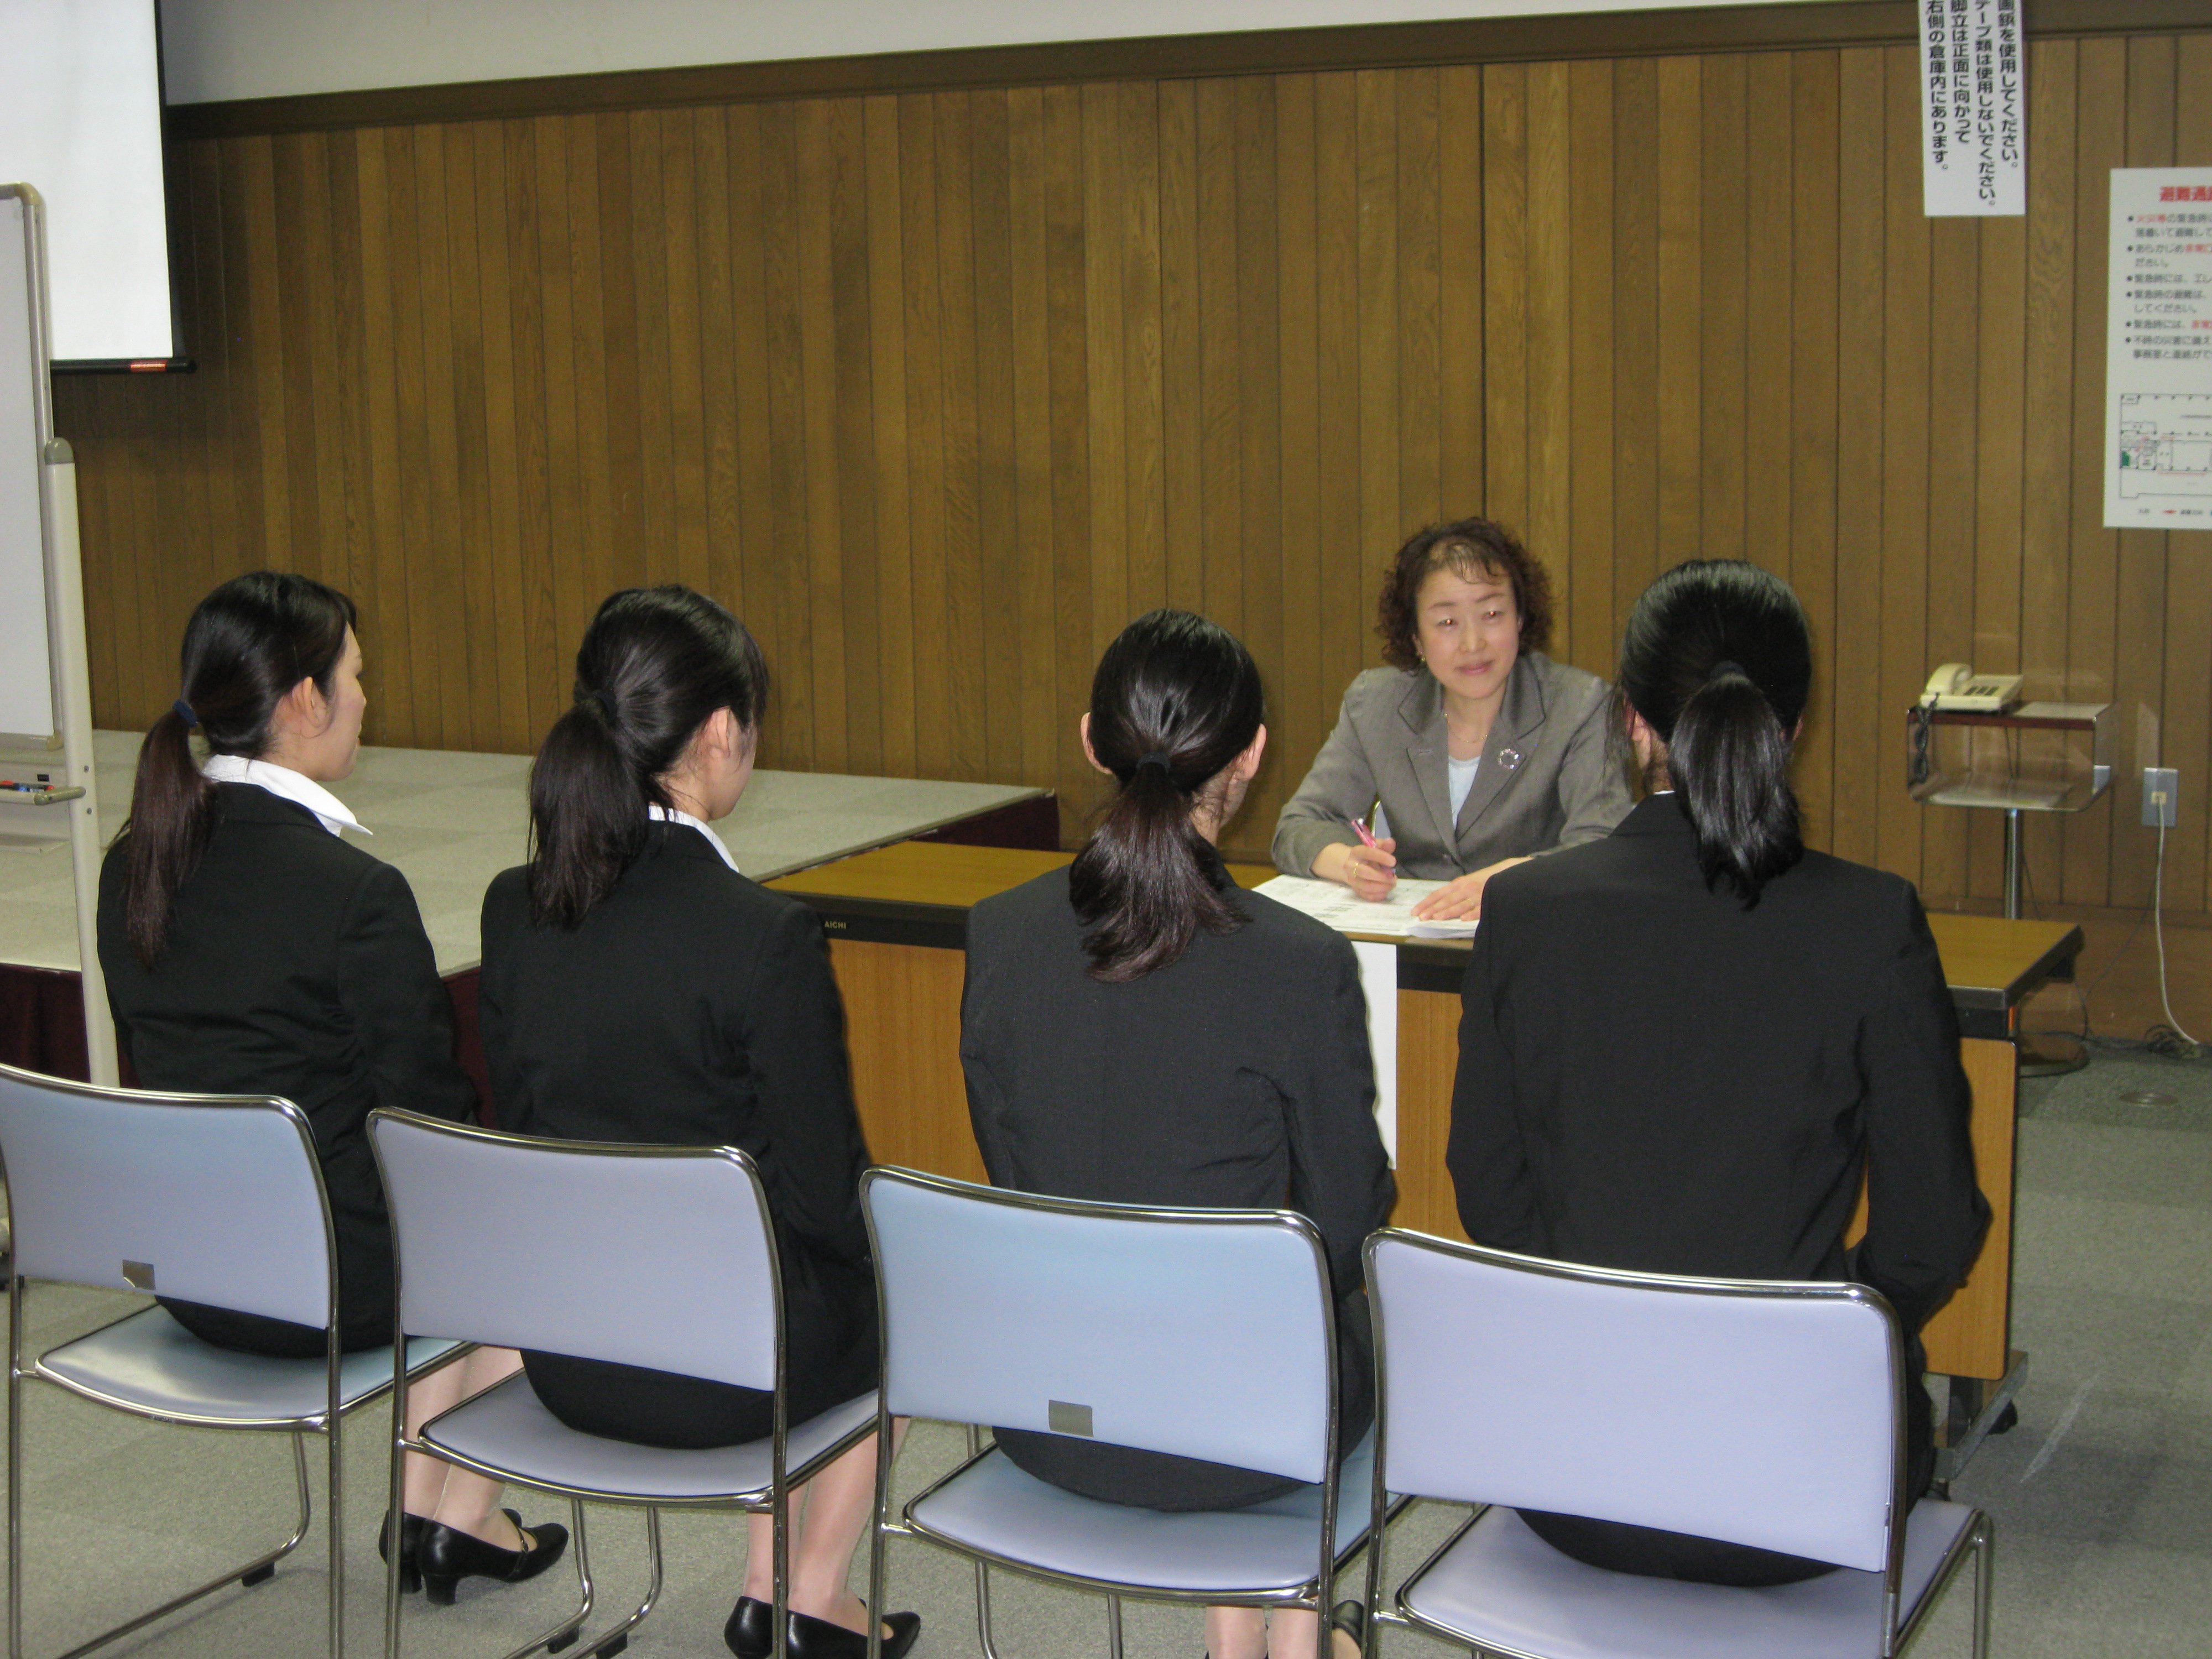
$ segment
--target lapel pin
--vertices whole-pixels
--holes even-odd
[[[1509,747],[1499,750],[1498,756],[1498,763],[1504,770],[1510,772],[1517,769],[1522,757],[1517,750]]]

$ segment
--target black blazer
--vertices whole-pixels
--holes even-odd
[[[1754,908],[1705,886],[1687,817],[1668,793],[1640,803],[1610,838],[1513,868],[1492,884],[1468,970],[1449,1155],[1462,1224],[1475,1242],[1541,1256],[1625,1269],[1767,1279],[1856,1280],[1881,1290],[1914,1332],[1972,1267],[1990,1214],[1975,1182],[1956,1022],[1937,952],[1913,888],[1900,878],[1814,852],[1767,885]],[[1848,1260],[1843,1242],[1864,1166],[1870,1175],[1869,1231]]]
[[[970,914],[960,1046],[975,1133],[994,1183],[1021,1190],[1103,1201],[1204,1206],[1292,1207],[1312,1218],[1326,1242],[1340,1297],[1361,1285],[1360,1243],[1388,1218],[1395,1192],[1374,1119],[1364,1001],[1351,945],[1328,927],[1255,893],[1236,895],[1249,921],[1229,934],[1200,933],[1182,958],[1130,984],[1107,984],[1091,978],[1064,867],[978,904]]]
[[[857,1185],[868,1158],[852,1097],[842,1008],[820,920],[810,908],[732,872],[699,830],[681,823],[653,823],[644,852],[574,932],[530,923],[523,867],[495,877],[483,901],[480,1020],[499,1122],[509,1131],[566,1139],[742,1148],[757,1161],[777,1229],[788,1302],[826,1266],[842,1270],[830,1299],[842,1303],[871,1262]],[[787,1304],[787,1317],[806,1318],[807,1309]]]
[[[307,809],[252,784],[219,783],[216,823],[205,853],[177,895],[167,948],[149,973],[128,946],[125,904],[127,841],[118,840],[102,863],[98,918],[99,954],[121,1046],[146,1088],[283,1096],[303,1109],[314,1132],[338,1240],[342,1304],[390,1304],[389,1221],[365,1126],[371,1109],[392,1106],[458,1121],[474,1114],[476,1092],[455,1059],[451,1006],[409,884],[397,869],[325,830]]]

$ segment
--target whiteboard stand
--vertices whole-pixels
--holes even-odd
[[[75,465],[71,447],[61,438],[49,438],[43,447],[41,470],[47,526],[46,543],[49,630],[57,690],[56,703],[66,779],[83,794],[63,805],[70,813],[69,837],[73,866],[77,936],[90,1082],[112,1088],[120,1083],[115,1030],[99,957],[96,919],[101,855]]]
[[[75,469],[71,448],[52,433],[51,337],[42,203],[31,185],[0,184],[0,607],[11,641],[44,645],[44,683],[7,687],[0,727],[44,740],[58,734],[67,785],[83,793],[45,810],[66,811],[73,871],[76,915],[89,1079],[111,1087],[119,1081],[115,1035],[97,951],[96,916],[100,848]],[[16,650],[10,658],[21,662],[34,653]]]

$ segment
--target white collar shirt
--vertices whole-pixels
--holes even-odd
[[[647,813],[649,819],[689,825],[702,834],[732,872],[741,873],[733,855],[724,841],[705,821],[679,809],[665,808],[656,803],[647,803]]]
[[[203,766],[203,773],[210,781],[250,784],[307,809],[327,831],[336,836],[343,830],[352,830],[364,835],[371,834],[343,804],[317,782],[290,769],[262,760],[231,755],[212,755]]]

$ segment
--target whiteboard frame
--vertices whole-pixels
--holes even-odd
[[[89,1080],[110,1087],[119,1082],[115,1033],[97,950],[97,896],[101,857],[74,457],[67,442],[54,436],[52,428],[52,356],[43,201],[29,184],[0,185],[0,199],[18,198],[24,206],[34,425],[40,447],[39,483],[46,632],[54,734],[25,734],[43,744],[59,735],[67,782],[84,791],[81,797],[43,809],[67,811]],[[12,319],[0,318],[0,327],[13,326]]]

